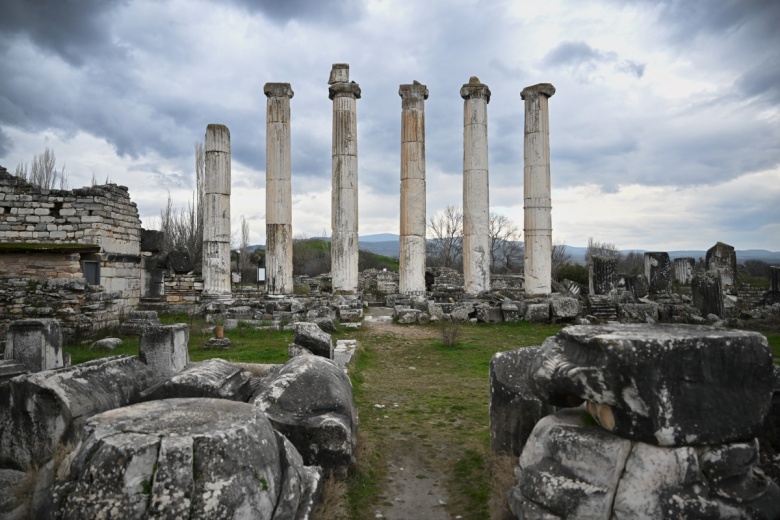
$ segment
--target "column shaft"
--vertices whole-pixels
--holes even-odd
[[[207,298],[227,299],[231,297],[230,275],[230,210],[231,178],[230,135],[227,126],[216,124],[209,124],[206,131],[205,142],[205,167],[203,183],[203,217],[204,221],[203,240],[203,260],[202,264],[204,288],[203,296]]]
[[[425,124],[424,101],[428,96],[427,86],[415,82],[411,84],[404,84],[399,87],[399,94],[402,98],[401,133],[401,167],[400,171],[401,183],[399,275],[399,290],[400,294],[424,295],[426,290],[425,281],[426,239],[426,190],[425,167]]]
[[[267,97],[266,169],[266,291],[270,294],[293,294],[293,258],[291,163],[290,100],[294,94],[289,83],[267,83],[264,87],[264,92]]]
[[[353,294],[357,292],[358,286],[358,185],[356,101],[360,97],[360,88],[357,83],[349,82],[349,69],[347,64],[334,64],[329,82],[329,96],[333,103],[332,180],[332,208],[331,269],[333,293]]]
[[[472,77],[468,84],[463,85],[460,94],[464,100],[464,155],[463,178],[463,256],[464,290],[466,294],[474,295],[490,290],[490,269],[491,265],[489,223],[489,190],[488,167],[487,122],[487,105],[490,99],[490,91],[487,85],[481,84],[478,78]]]
[[[543,83],[524,88],[520,96],[525,102],[524,157],[524,226],[525,242],[524,257],[525,291],[527,295],[547,295],[551,293],[552,242],[549,131],[548,98],[555,94],[555,89],[551,84]]]

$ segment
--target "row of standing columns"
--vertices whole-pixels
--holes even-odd
[[[334,293],[354,294],[358,288],[358,164],[356,100],[362,95],[359,85],[349,79],[349,65],[334,63],[329,80],[329,96],[333,103],[332,152],[332,210],[331,276]],[[525,102],[524,156],[525,292],[530,295],[550,294],[551,287],[551,214],[548,98],[556,92],[552,85],[545,83],[525,88],[520,95]],[[459,91],[464,101],[463,207],[463,264],[465,293],[474,295],[490,290],[489,176],[488,163],[487,108],[491,94],[489,88],[473,76]],[[425,101],[428,97],[428,88],[416,81],[399,87],[402,104],[401,131],[399,293],[411,295],[425,295],[426,226]],[[263,87],[267,100],[266,167],[266,291],[271,294],[289,294],[293,292],[292,271],[292,215],[290,101],[294,94],[289,83],[268,83]],[[205,144],[203,273],[205,298],[230,298],[230,134],[225,125],[208,125]]]

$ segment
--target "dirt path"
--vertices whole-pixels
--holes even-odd
[[[382,491],[379,503],[373,508],[374,517],[392,520],[422,519],[431,520],[449,520],[463,517],[451,512],[452,504],[447,490],[452,454],[447,452],[447,447],[427,440],[427,429],[410,427],[408,417],[403,414],[409,412],[414,400],[414,387],[408,384],[408,378],[425,378],[427,366],[402,348],[420,340],[429,340],[436,336],[436,331],[429,328],[400,326],[388,321],[389,309],[372,308],[371,313],[364,323],[372,338],[377,340],[371,351],[376,352],[378,364],[382,366],[386,377],[378,381],[370,397],[374,400],[372,414],[360,414],[370,421],[375,421],[373,428],[381,439],[384,463],[383,479],[379,486]],[[437,417],[420,417],[423,423],[432,423]]]

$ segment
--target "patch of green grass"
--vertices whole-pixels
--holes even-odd
[[[65,346],[62,350],[71,354],[71,362],[73,365],[82,363],[96,359],[110,356],[123,355],[138,355],[139,349],[139,337],[136,336],[124,337],[122,344],[117,347],[113,350],[90,350],[88,346],[92,343]]]
[[[161,324],[185,323],[189,325],[190,331],[188,346],[191,361],[201,361],[214,358],[221,358],[231,362],[284,364],[288,359],[288,345],[293,341],[293,333],[289,331],[259,330],[240,321],[237,329],[225,332],[225,337],[232,339],[231,349],[224,350],[203,348],[207,340],[212,336],[211,329],[202,319],[185,314],[160,316]],[[122,354],[139,355],[140,338],[136,336],[123,337],[123,343],[112,351],[102,350],[89,350],[89,344],[66,345],[63,351],[71,353],[72,365],[95,359]],[[105,337],[116,336],[107,331]]]
[[[762,332],[767,339],[773,354],[776,363],[780,364],[780,333],[776,332]]]

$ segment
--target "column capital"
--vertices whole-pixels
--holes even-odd
[[[264,85],[263,90],[264,94],[268,97],[286,97],[291,99],[295,95],[292,89],[290,83],[273,83],[269,82]]]
[[[487,104],[489,103],[491,94],[490,90],[487,85],[481,83],[478,77],[472,76],[469,81],[469,83],[463,85],[460,91],[460,95],[464,100],[473,99],[485,99]]]
[[[337,63],[332,65],[332,69],[330,75],[328,83],[330,85],[337,83],[349,83],[349,65],[345,63]]]
[[[222,124],[208,124],[206,129],[204,150],[207,152],[225,152],[230,153],[230,133],[228,127]]]
[[[526,87],[522,90],[521,95],[521,100],[532,100],[540,95],[540,94],[546,96],[547,98],[551,97],[555,94],[556,90],[552,84],[548,83],[540,83],[535,85]]]
[[[404,99],[413,98],[418,99],[425,100],[429,97],[429,92],[427,86],[422,84],[415,80],[412,84],[401,84],[399,87],[399,96]]]
[[[336,97],[348,96],[357,99],[361,99],[361,90],[359,86],[356,82],[352,81],[348,83],[340,82],[331,84],[329,88],[329,99],[333,100]]]

